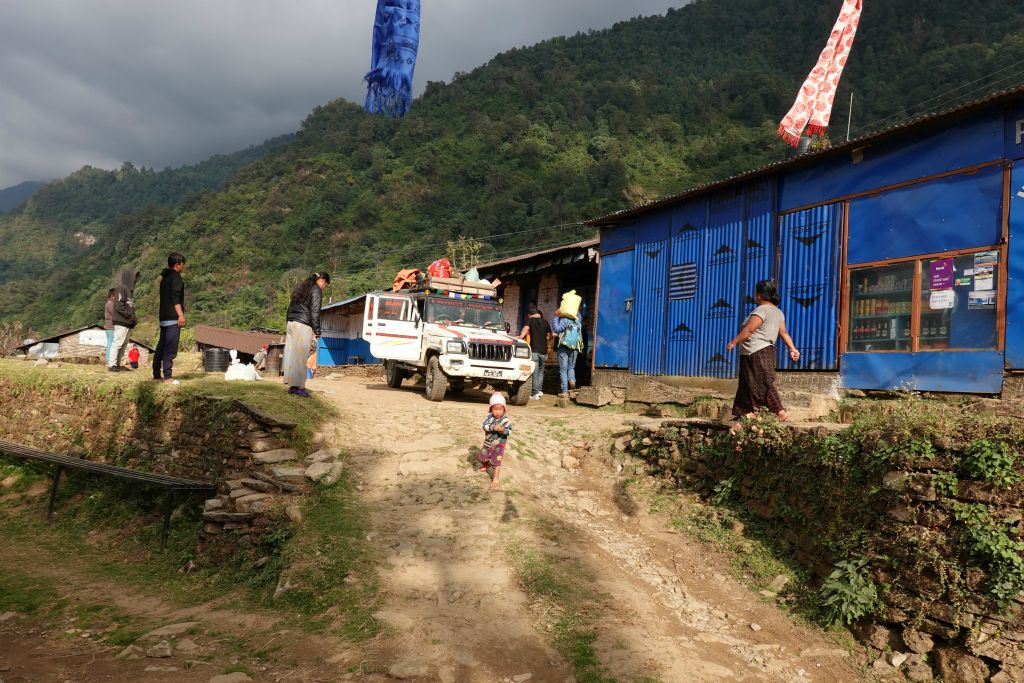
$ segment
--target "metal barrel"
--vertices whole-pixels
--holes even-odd
[[[206,372],[225,372],[230,364],[230,357],[228,349],[218,348],[207,348],[204,353],[204,368]]]

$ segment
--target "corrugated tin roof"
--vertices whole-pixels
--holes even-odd
[[[193,328],[195,341],[199,344],[226,349],[234,349],[242,353],[255,354],[264,345],[284,343],[283,335],[278,335],[221,328],[204,325],[198,325]]]
[[[918,115],[902,123],[892,125],[817,152],[806,153],[793,158],[778,161],[722,179],[698,185],[683,192],[656,200],[645,205],[622,210],[586,221],[586,224],[598,227],[614,225],[641,213],[677,202],[688,197],[786,168],[802,166],[821,159],[847,152],[926,124],[957,116],[992,104],[1024,96],[1024,84],[995,92],[981,98],[938,112]]]
[[[367,296],[363,294],[338,302],[337,302],[322,306],[321,311],[327,311],[343,307],[349,306],[363,299]]]
[[[51,343],[72,335],[74,335],[86,330],[93,329],[102,330],[103,328],[99,325],[94,324],[85,326],[64,332],[41,339],[36,340],[30,343],[18,346],[15,350],[26,350],[38,343]],[[148,345],[133,338],[129,338],[129,342],[153,352],[155,350]]]
[[[555,265],[561,265],[582,260],[593,260],[597,257],[598,237],[587,240],[558,246],[538,251],[494,261],[477,266],[477,270],[482,274],[487,273],[496,274],[500,277],[510,274],[531,272]]]

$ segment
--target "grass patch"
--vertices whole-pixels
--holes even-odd
[[[57,391],[92,404],[109,404],[110,400],[133,403],[140,419],[149,420],[157,418],[163,410],[171,405],[186,405],[198,398],[215,396],[243,402],[278,418],[296,423],[297,427],[288,436],[295,446],[307,446],[322,424],[338,415],[332,403],[315,395],[310,399],[289,395],[282,384],[271,379],[255,382],[225,382],[219,373],[210,375],[198,370],[200,354],[187,353],[178,355],[175,376],[183,383],[174,386],[155,383],[144,368],[134,372],[110,373],[101,365],[61,363],[59,367],[34,368],[34,364],[18,360],[0,359],[0,385],[5,384],[10,399],[36,394],[43,401],[48,393]]]
[[[308,447],[314,434],[321,429],[322,424],[338,416],[338,412],[332,403],[314,394],[308,399],[288,394],[281,383],[269,380],[254,382],[226,382],[218,376],[203,376],[183,383],[178,388],[178,400],[186,400],[192,397],[217,396],[243,402],[279,419],[296,423],[296,428],[288,435],[293,446]]]
[[[791,582],[805,577],[803,572],[797,572],[778,557],[767,539],[761,537],[753,527],[748,527],[748,533],[739,534],[732,531],[732,523],[740,520],[728,509],[701,505],[691,507],[674,518],[672,525],[703,542],[715,546],[731,555],[731,564],[735,577],[750,587],[761,590],[776,576],[785,575]]]
[[[126,646],[133,643],[146,632],[144,629],[137,628],[130,626],[119,626],[107,635],[105,640],[113,645],[122,646]]]
[[[0,494],[26,492],[35,482],[51,477],[50,466],[42,463],[18,461],[5,458],[0,454],[0,482],[7,482],[7,486],[0,486]]]
[[[35,614],[46,604],[48,603],[53,595],[53,589],[49,582],[40,577],[16,572],[7,572],[0,583],[0,612],[12,611],[28,614]]]
[[[273,560],[279,566],[263,573],[269,578],[278,574],[295,586],[284,593],[278,602],[302,615],[310,628],[332,630],[355,642],[375,637],[382,628],[375,618],[377,582],[369,547],[366,537],[369,527],[366,513],[354,494],[353,484],[346,474],[337,483],[331,486],[317,486],[303,503],[303,521],[283,543],[279,556]],[[272,594],[278,582],[264,583],[260,588],[265,601]]]
[[[553,635],[553,645],[573,666],[578,683],[614,683],[599,660],[593,646],[597,636],[594,626],[595,617],[602,603],[589,584],[594,580],[578,565],[546,555],[513,542],[508,549],[508,555],[520,584],[536,603],[543,605],[545,613],[554,616],[548,627]]]

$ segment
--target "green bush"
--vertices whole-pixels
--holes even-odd
[[[874,612],[879,604],[879,599],[877,589],[869,574],[867,558],[857,560],[836,562],[834,570],[828,577],[820,590],[826,621],[829,625],[838,623],[848,625]]]
[[[960,471],[969,477],[990,483],[999,488],[1007,488],[1021,481],[1022,477],[1015,469],[1016,457],[1007,443],[988,439],[978,439],[971,442],[960,463]]]

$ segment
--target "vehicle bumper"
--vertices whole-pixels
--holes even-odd
[[[440,358],[440,365],[445,374],[453,378],[471,378],[497,382],[521,382],[530,378],[534,370],[534,361],[527,359],[515,359],[508,363],[499,363],[491,361],[480,361],[471,359],[465,356],[443,355]]]

